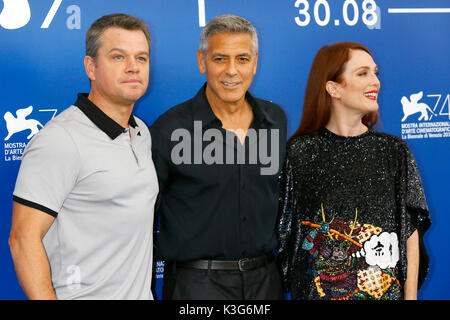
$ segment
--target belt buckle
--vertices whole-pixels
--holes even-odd
[[[250,261],[250,259],[249,258],[246,258],[238,260],[238,264],[239,270],[240,271],[242,272],[246,270],[243,267],[243,263]]]

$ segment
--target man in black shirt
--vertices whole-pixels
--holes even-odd
[[[273,251],[277,243],[275,229],[278,206],[278,176],[285,157],[286,117],[282,109],[276,104],[255,98],[247,91],[256,72],[258,53],[258,41],[255,29],[246,19],[232,15],[223,15],[212,19],[203,29],[197,56],[200,73],[206,74],[207,82],[199,91],[195,97],[168,110],[150,128],[152,136],[152,153],[160,185],[159,211],[160,215],[160,230],[156,254],[159,259],[165,260],[163,299],[282,299],[280,275],[274,262]]]

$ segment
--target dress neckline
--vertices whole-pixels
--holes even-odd
[[[334,133],[326,128],[324,128],[321,130],[323,135],[327,138],[334,140],[343,141],[353,141],[361,139],[369,135],[373,132],[373,129],[372,128],[368,128],[368,130],[363,133],[359,135],[353,136],[344,136]]]

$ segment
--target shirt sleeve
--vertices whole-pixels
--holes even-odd
[[[53,124],[43,129],[30,141],[25,149],[22,159],[13,195],[13,200],[24,205],[38,209],[51,215],[56,217],[69,193],[71,192],[77,180],[80,164],[80,157],[75,144],[68,132],[63,128]]]
[[[151,138],[152,142],[152,157],[158,178],[159,188],[159,194],[155,208],[155,210],[158,210],[160,202],[160,196],[164,191],[169,182],[171,174],[169,149],[170,141],[164,141],[165,137],[156,125],[152,125],[149,129],[150,129]]]

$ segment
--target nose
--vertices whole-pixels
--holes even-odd
[[[134,58],[135,57],[131,57],[127,59],[126,68],[126,72],[130,72],[135,73],[139,71],[139,70],[137,62]]]
[[[380,81],[376,73],[373,73],[372,80],[373,84],[377,86],[378,89],[380,86]]]
[[[234,59],[230,59],[227,65],[226,72],[227,75],[229,76],[233,76],[237,74],[236,64],[235,63]]]

